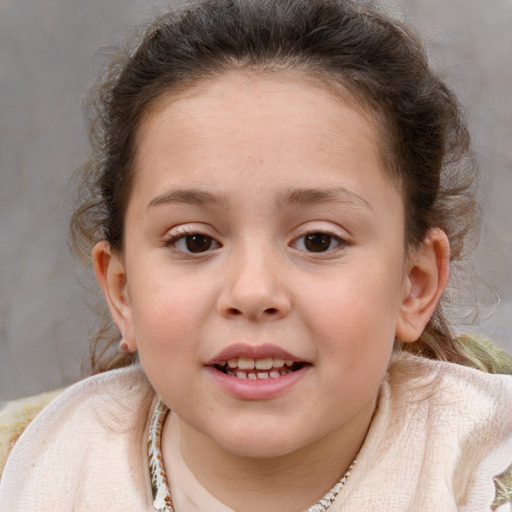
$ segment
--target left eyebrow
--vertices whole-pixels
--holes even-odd
[[[157,206],[176,203],[182,203],[200,206],[217,205],[226,205],[228,202],[228,197],[225,195],[220,195],[198,189],[174,189],[166,192],[152,199],[149,203],[147,207],[148,210]]]
[[[364,209],[368,209],[373,212],[372,208],[366,200],[356,193],[344,187],[335,187],[333,188],[294,188],[280,194],[277,199],[278,206],[289,205],[305,205],[330,202],[339,203],[363,207]]]

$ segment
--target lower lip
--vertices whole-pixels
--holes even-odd
[[[311,366],[306,365],[301,368],[286,375],[275,378],[261,379],[241,379],[225,374],[211,366],[207,366],[206,369],[219,385],[230,394],[238,398],[245,400],[266,400],[275,398],[283,394],[301,380],[305,375]]]

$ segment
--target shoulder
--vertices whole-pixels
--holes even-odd
[[[511,498],[509,477],[512,460],[512,377],[504,375],[488,374],[481,371],[449,363],[429,360],[408,354],[403,354],[394,359],[382,387],[373,420],[353,471],[344,492],[348,510],[382,510],[428,512],[435,510],[466,512],[487,512],[502,510]],[[383,475],[400,475],[384,479]]]
[[[488,373],[456,364],[440,361],[434,361],[411,355],[402,355],[391,365],[388,380],[390,405],[396,412],[400,411],[408,417],[411,410],[422,411],[428,419],[431,426],[446,425],[460,443],[473,443],[477,440],[489,442],[490,447],[501,439],[512,440],[512,376]],[[508,453],[512,460],[512,452]]]
[[[57,396],[63,391],[61,390],[54,391],[40,394],[33,396],[7,402],[0,411],[0,478],[8,456],[17,440],[30,423],[41,411],[46,406]]]
[[[118,458],[129,457],[135,465],[142,455],[143,433],[146,427],[147,413],[154,399],[154,391],[138,365],[97,375],[81,381],[65,390],[40,412],[24,431],[9,455],[0,484],[0,505],[4,504],[3,499],[11,499],[15,494],[35,503],[43,498],[52,499],[47,490],[50,479],[55,492],[63,491],[73,482],[93,487],[104,479],[112,478],[109,470],[113,467],[125,468],[125,461],[121,464]]]
[[[424,461],[446,476],[451,474],[452,491],[459,503],[473,504],[473,509],[468,505],[460,510],[489,510],[491,501],[496,508],[506,496],[508,504],[512,499],[511,473],[512,469],[512,376],[493,374],[451,363],[431,360],[408,355],[401,358],[391,367],[389,379],[390,403],[394,415],[401,415],[408,424],[422,430],[421,435],[416,431],[416,441],[422,440]],[[501,492],[506,483],[505,493]]]
[[[67,429],[70,422],[86,420],[91,423],[100,423],[105,426],[110,422],[113,429],[118,422],[117,419],[126,416],[127,420],[147,398],[153,395],[152,389],[141,368],[137,365],[128,367],[99,374],[82,380],[78,382],[52,397],[51,394],[38,397],[26,399],[14,404],[14,409],[6,408],[5,418],[13,417],[18,412],[25,410],[27,414],[22,419],[26,424],[26,428],[21,438],[25,442],[36,434],[48,429],[55,431],[59,429]]]
[[[506,419],[512,411],[512,375],[506,375],[489,373],[457,364],[441,361],[436,361],[408,354],[402,354],[390,366],[388,382],[393,396],[402,400],[423,398],[428,400],[431,406],[437,404],[441,407],[449,403],[457,408],[457,412],[471,411],[473,420],[480,410],[486,417],[491,411]]]

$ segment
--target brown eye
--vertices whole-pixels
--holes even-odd
[[[330,248],[332,240],[332,238],[330,235],[323,233],[312,233],[305,236],[304,243],[307,250],[313,252],[324,252]]]
[[[335,235],[323,232],[315,232],[304,235],[296,240],[293,245],[300,250],[313,253],[323,253],[335,249],[340,245],[345,243],[343,239]]]
[[[210,236],[200,233],[187,234],[175,235],[165,242],[165,245],[173,248],[178,252],[189,254],[198,254],[206,252],[210,250],[216,249],[221,246],[215,239]]]
[[[204,252],[210,249],[213,243],[213,239],[207,235],[199,234],[193,234],[185,236],[185,242],[188,252],[195,253],[199,253]]]

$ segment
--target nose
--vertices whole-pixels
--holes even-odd
[[[243,250],[226,261],[227,270],[223,287],[218,299],[218,310],[221,316],[228,318],[237,317],[244,317],[253,321],[274,320],[286,317],[291,309],[291,302],[284,276],[284,270],[278,256],[269,251]]]

